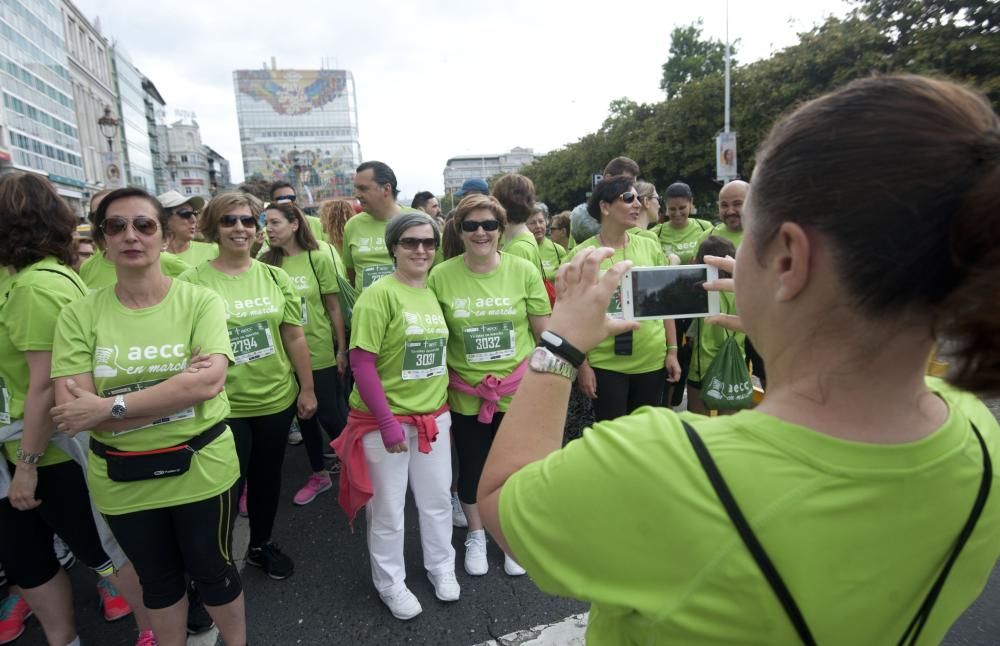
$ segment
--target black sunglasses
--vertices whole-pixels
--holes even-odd
[[[627,191],[619,196],[622,201],[627,204],[631,204],[637,197],[637,193],[631,191]]]
[[[173,213],[175,215],[185,219],[189,219],[195,216],[196,212],[193,210],[187,210]]]
[[[438,247],[435,238],[410,238],[408,237],[399,239],[398,245],[404,249],[410,251],[415,251],[418,247],[422,247],[425,249],[434,250]]]
[[[500,225],[499,220],[493,219],[482,221],[472,221],[467,219],[462,221],[461,227],[463,231],[471,233],[477,231],[480,227],[485,231],[490,232],[498,230]]]
[[[219,226],[226,228],[234,227],[238,221],[242,224],[244,228],[256,228],[257,220],[253,215],[242,215],[238,216],[234,215],[224,215],[220,217]]]
[[[117,236],[122,234],[131,225],[135,231],[145,236],[150,236],[156,233],[159,227],[156,219],[143,216],[139,216],[130,220],[122,217],[111,217],[106,219],[101,223],[100,227],[103,233],[107,236]]]
[[[296,201],[296,195],[286,195],[284,196],[275,197],[274,201],[275,203],[292,202]]]

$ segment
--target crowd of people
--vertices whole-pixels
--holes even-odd
[[[1000,121],[982,96],[953,83],[916,77],[883,77],[854,82],[779,119],[758,152],[754,177],[721,186],[717,213],[699,217],[692,187],[677,180],[661,195],[631,158],[611,159],[584,206],[551,215],[524,174],[466,181],[448,214],[427,190],[402,207],[393,168],[375,160],[356,168],[353,197],[324,202],[315,216],[298,207],[294,185],[278,180],[264,201],[242,190],[201,197],[124,188],[94,195],[88,224],[81,225],[45,179],[24,172],[0,177],[0,433],[0,561],[10,592],[0,608],[0,644],[15,640],[33,612],[52,646],[78,646],[71,589],[63,566],[76,558],[94,570],[106,620],[134,616],[138,646],[185,644],[187,634],[217,626],[226,645],[248,644],[244,596],[231,536],[237,515],[249,518],[246,562],[278,581],[294,576],[296,556],[274,542],[286,448],[302,442],[310,463],[292,503],[305,506],[332,489],[351,524],[363,509],[373,588],[392,616],[409,621],[423,609],[405,582],[404,511],[408,489],[417,506],[424,569],[440,602],[459,601],[458,560],[469,576],[488,576],[487,532],[503,551],[505,576],[530,575],[544,591],[591,601],[590,643],[936,643],[982,589],[1000,553],[1000,504],[991,493],[1000,426],[975,395],[1000,391],[995,285],[1000,259],[985,239],[1000,210]],[[619,282],[627,268],[704,263],[718,267],[721,314],[705,318],[628,321],[623,314]],[[734,342],[767,397],[752,410],[711,410],[702,383],[722,349]],[[596,422],[580,439],[567,443],[563,433],[570,396],[587,403]],[[950,384],[923,376],[937,339],[947,339],[955,369]],[[463,556],[452,547],[455,527],[465,530]]]

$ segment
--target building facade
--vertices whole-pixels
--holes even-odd
[[[122,168],[120,164],[120,138],[116,135],[109,140],[102,132],[97,122],[105,115],[105,110],[110,109],[112,118],[117,118],[117,95],[114,85],[109,45],[106,40],[70,0],[62,0],[60,5],[79,136],[86,186],[86,197],[105,188],[113,188],[123,185]]]
[[[486,179],[497,174],[517,172],[522,167],[534,161],[535,156],[531,148],[514,147],[509,152],[499,154],[469,155],[457,156],[449,159],[443,172],[445,191],[447,195],[458,190],[466,179],[481,178]]]
[[[208,164],[209,188],[210,193],[214,195],[218,192],[230,189],[232,185],[229,163],[224,157],[209,146],[205,145],[203,151],[207,159]]]
[[[354,79],[350,71],[342,70],[278,70],[272,60],[272,69],[234,71],[234,82],[244,170],[246,178],[261,177],[269,181],[288,180],[296,189],[302,207],[333,197],[352,194],[353,171],[361,161]]]
[[[207,199],[211,196],[211,178],[209,172],[209,162],[202,143],[199,126],[194,119],[182,119],[172,124],[158,126],[158,138],[160,149],[160,154],[164,157],[167,176],[164,191],[173,190],[185,195],[197,195]]]
[[[157,187],[146,114],[146,93],[143,87],[144,76],[134,67],[120,45],[112,46],[112,63],[118,99],[119,129],[126,183],[153,193]]]
[[[165,165],[165,158],[161,151],[161,143],[159,139],[159,115],[164,114],[165,102],[152,82],[147,78],[143,77],[142,85],[144,92],[143,98],[145,111],[146,127],[149,138],[149,145],[154,177],[155,193],[160,194],[166,191],[166,181],[167,173]]]
[[[63,18],[58,4],[44,0],[5,0],[0,6],[0,92],[3,96],[0,106],[0,173],[13,169],[37,173],[47,177],[78,214],[82,216],[86,178],[75,106],[73,82],[68,63]]]

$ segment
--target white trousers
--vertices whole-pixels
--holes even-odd
[[[455,552],[452,541],[450,413],[446,412],[436,418],[439,432],[429,454],[419,453],[416,427],[403,424],[409,446],[407,452],[390,453],[385,449],[380,433],[372,432],[364,435],[363,444],[374,494],[366,506],[367,534],[373,582],[379,593],[394,592],[405,585],[404,542],[404,510],[408,483],[412,489],[419,516],[419,527],[425,570],[435,574],[455,571]]]

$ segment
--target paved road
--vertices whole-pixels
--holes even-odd
[[[553,598],[539,592],[527,577],[512,579],[502,572],[502,553],[491,543],[489,553],[491,572],[485,577],[468,577],[459,565],[458,577],[462,587],[462,599],[454,604],[438,603],[421,567],[415,514],[411,504],[407,512],[407,542],[408,584],[424,606],[424,614],[407,624],[394,619],[379,601],[371,585],[362,519],[353,535],[336,503],[334,490],[323,495],[308,507],[295,507],[289,500],[308,470],[303,447],[290,448],[286,461],[283,501],[279,513],[275,538],[296,561],[297,572],[287,581],[273,581],[251,566],[244,570],[249,628],[254,643],[271,645],[370,644],[423,644],[465,646],[487,643],[503,645],[582,644],[585,605],[575,601]],[[77,599],[81,638],[87,645],[132,646],[135,638],[129,620],[107,625],[99,617],[92,575],[79,565],[71,571]],[[958,622],[944,643],[948,646],[983,646],[1000,644],[1000,569],[998,565],[982,597]],[[30,620],[26,634],[17,642],[18,646],[41,646],[45,643],[37,622]],[[463,533],[456,530],[455,545],[461,563]],[[237,539],[245,542],[245,521],[239,521]],[[208,635],[190,645],[207,646],[215,641]],[[1000,419],[1000,401],[991,403],[991,408]],[[528,629],[551,625],[547,630]]]

